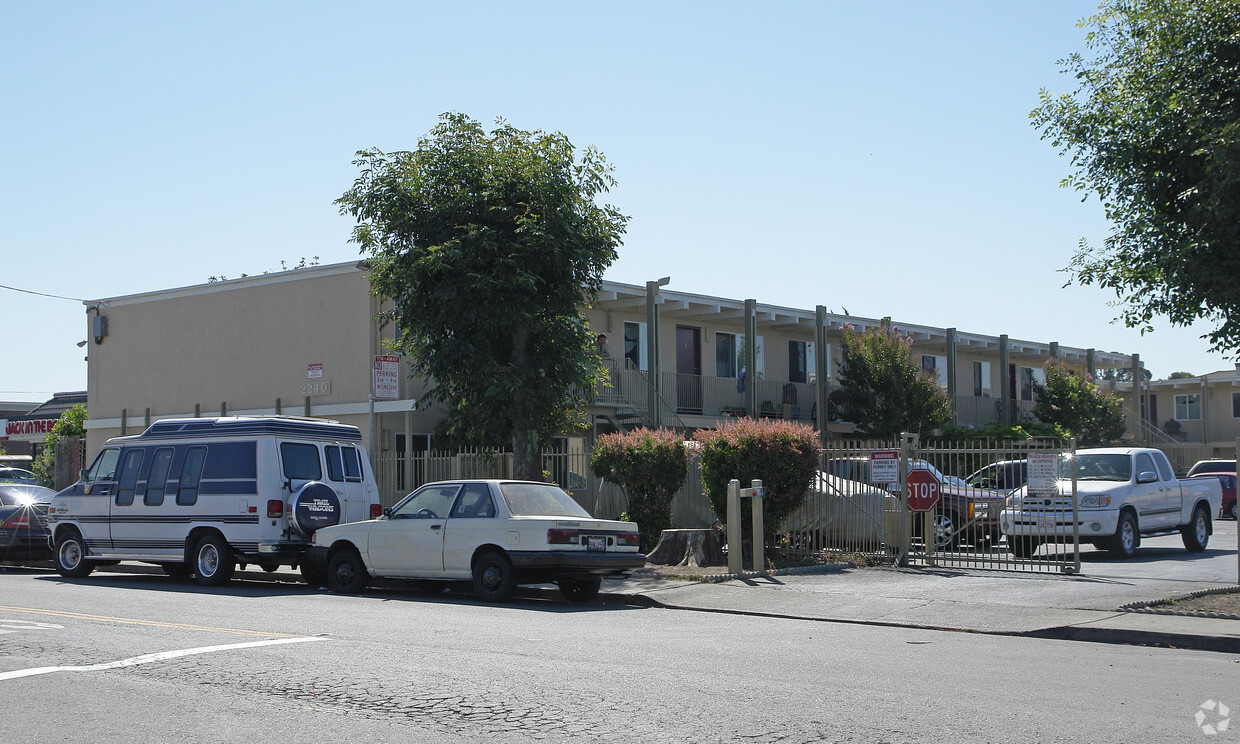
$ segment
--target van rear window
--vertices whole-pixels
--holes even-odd
[[[362,481],[359,455],[357,449],[352,447],[341,447],[330,445],[324,448],[327,461],[328,478],[334,481],[358,482]]]
[[[280,445],[281,455],[285,478],[292,480],[318,480],[322,478],[322,470],[318,446],[311,444],[302,444],[285,442]]]

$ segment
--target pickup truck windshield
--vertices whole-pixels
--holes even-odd
[[[1069,480],[1072,476],[1071,467],[1075,466],[1077,480],[1128,482],[1131,478],[1131,457],[1126,454],[1087,454],[1078,456],[1074,459],[1061,459],[1061,478]]]

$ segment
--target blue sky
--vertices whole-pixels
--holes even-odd
[[[322,263],[356,260],[349,222],[332,204],[357,175],[351,159],[359,148],[412,149],[445,110],[465,113],[489,125],[499,116],[521,128],[563,131],[577,146],[596,145],[615,166],[619,185],[606,198],[631,217],[625,244],[606,278],[631,284],[671,275],[670,289],[803,308],[819,305],[856,315],[1125,353],[1138,352],[1158,378],[1180,369],[1199,374],[1231,366],[1198,338],[1206,329],[1160,328],[1144,337],[1113,322],[1105,290],[1063,286],[1066,266],[1082,236],[1098,244],[1109,230],[1098,203],[1057,187],[1069,166],[1028,123],[1040,88],[1068,89],[1055,61],[1084,46],[1076,21],[1094,11],[1095,2],[625,2],[213,2],[1,2],[0,239],[5,263],[0,284],[65,297],[91,299],[191,285],[215,275],[257,274],[316,255]],[[44,400],[51,392],[86,388],[85,315],[82,304],[0,289],[0,308],[11,350],[0,369],[0,400]]]

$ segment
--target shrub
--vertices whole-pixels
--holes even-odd
[[[950,421],[952,413],[950,397],[939,387],[936,375],[922,369],[912,356],[912,334],[902,334],[885,318],[879,326],[860,333],[850,325],[844,326],[843,355],[839,380],[841,387],[840,418],[855,422],[858,435],[871,438],[894,438],[905,432],[916,432],[924,439],[935,429]]]
[[[671,500],[686,479],[687,459],[683,437],[670,430],[637,429],[630,432],[604,435],[599,438],[590,460],[591,470],[596,476],[619,484],[630,498],[627,513],[630,520],[638,524],[642,551],[647,552],[656,545],[662,531],[671,527]]]
[[[1036,384],[1034,388],[1034,415],[1041,421],[1061,427],[1075,436],[1079,447],[1095,447],[1108,445],[1123,436],[1126,426],[1122,400],[1117,396],[1101,390],[1088,376],[1077,374],[1054,360],[1045,363],[1046,385]]]
[[[713,510],[725,523],[727,518],[727,490],[730,479],[738,479],[745,488],[755,479],[761,479],[765,490],[763,519],[766,543],[771,543],[777,529],[804,501],[819,466],[819,451],[817,435],[811,426],[780,420],[746,418],[729,421],[712,430],[699,430],[694,437],[700,444],[702,480]],[[742,531],[748,536],[752,523],[750,500],[744,500],[741,509]]]
[[[63,439],[70,437],[84,437],[86,433],[84,425],[87,418],[87,409],[81,404],[75,404],[61,415],[45,438],[45,448],[38,458],[33,461],[31,469],[40,483],[46,486],[54,488],[56,478],[55,455],[56,444]]]

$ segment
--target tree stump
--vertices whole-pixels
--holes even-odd
[[[647,555],[647,562],[652,564],[697,567],[724,565],[725,561],[717,530],[712,529],[664,529],[657,544]]]

